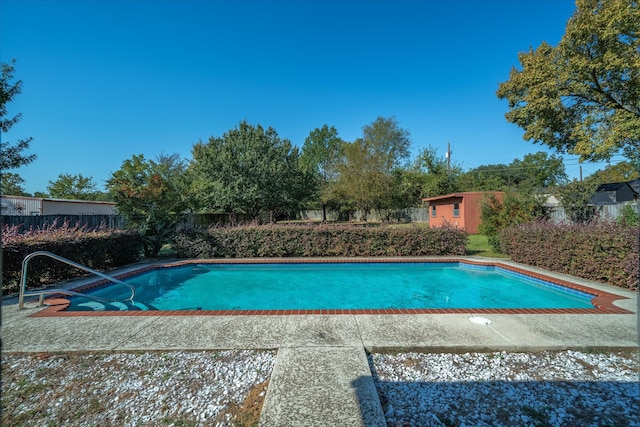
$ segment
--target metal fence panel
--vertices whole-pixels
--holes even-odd
[[[70,226],[83,226],[92,229],[103,227],[114,229],[124,229],[126,225],[125,217],[118,215],[30,215],[26,216],[6,215],[2,217],[2,224],[10,226],[20,226],[20,232],[32,229],[39,229],[56,224],[60,226],[67,220]]]

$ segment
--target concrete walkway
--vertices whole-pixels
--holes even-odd
[[[278,354],[261,417],[261,426],[386,426],[364,351],[396,350],[446,351],[451,352],[496,350],[517,351],[535,351],[547,349],[606,350],[638,347],[638,294],[587,281],[580,281],[585,285],[627,297],[614,303],[634,314],[482,314],[491,321],[490,325],[471,323],[468,318],[474,314],[395,315],[319,315],[253,316],[149,316],[139,317],[97,316],[75,317],[28,317],[41,309],[31,303],[21,312],[13,300],[4,300],[2,308],[1,336],[2,352],[107,351],[159,350],[278,349]]]
[[[288,347],[279,349],[276,364],[272,374],[260,419],[260,426],[347,426],[386,427],[386,422],[363,347]]]

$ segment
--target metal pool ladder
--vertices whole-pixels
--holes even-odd
[[[26,256],[22,263],[21,276],[21,280],[19,292],[19,309],[24,309],[24,296],[39,296],[39,306],[43,306],[45,294],[61,294],[82,297],[100,302],[114,302],[133,301],[136,292],[135,287],[122,281],[110,276],[92,269],[88,267],[47,251],[36,251]],[[88,295],[83,293],[61,289],[44,289],[31,292],[26,292],[27,273],[28,262],[33,258],[39,256],[46,256],[80,269],[99,276],[114,283],[123,285],[131,290],[131,296],[123,301],[110,300]]]

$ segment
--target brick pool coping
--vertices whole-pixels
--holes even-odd
[[[60,297],[46,298],[47,308],[31,315],[28,317],[141,316],[200,316],[277,315],[333,315],[350,314],[373,315],[406,314],[547,314],[632,314],[634,312],[614,306],[613,301],[628,298],[543,274],[495,261],[477,261],[453,258],[439,259],[416,259],[412,258],[382,259],[297,259],[195,259],[178,261],[159,265],[151,265],[113,276],[118,279],[122,280],[154,270],[197,264],[297,264],[313,263],[317,264],[340,263],[454,263],[499,268],[532,278],[541,280],[573,290],[593,295],[592,308],[574,308],[564,309],[558,308],[536,309],[485,309],[481,308],[439,309],[319,309],[297,310],[152,310],[101,311],[65,311],[70,304],[68,299]],[[109,283],[107,280],[101,279],[94,282],[74,288],[76,292],[88,291]]]

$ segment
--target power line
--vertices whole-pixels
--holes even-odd
[[[510,164],[498,164],[505,168],[484,168],[484,165],[477,166],[465,161],[461,161],[461,165],[467,165],[472,169],[477,169],[483,166],[483,169],[475,172],[492,172],[506,170],[504,169],[515,170],[536,169],[540,166],[513,166]],[[563,160],[563,164],[565,167],[570,166],[589,166],[598,167],[595,165],[615,165],[623,162],[628,160],[620,155],[617,162],[615,158],[610,159],[613,161],[586,162],[568,163]],[[497,164],[493,164],[489,166],[499,166]],[[514,159],[515,161],[520,159]],[[468,172],[472,170],[468,170]]]

